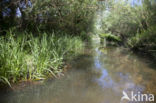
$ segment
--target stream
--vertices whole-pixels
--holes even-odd
[[[146,97],[140,102],[136,101],[122,100],[121,99],[124,90],[129,96],[133,92],[139,94],[139,95],[144,94],[156,94],[156,66],[149,61],[146,57],[136,55],[132,52],[124,48],[118,47],[102,47],[96,38],[93,42],[92,47],[85,50],[84,53],[74,58],[71,62],[71,69],[66,72],[64,76],[53,80],[49,80],[45,82],[40,85],[32,85],[28,86],[23,89],[18,89],[13,91],[5,92],[0,92],[0,103],[148,103],[148,101],[145,101]]]

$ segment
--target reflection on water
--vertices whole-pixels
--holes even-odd
[[[138,84],[135,83],[131,77],[131,76],[130,72],[123,72],[123,69],[127,69],[130,68],[129,64],[126,63],[127,67],[123,68],[121,68],[122,63],[117,63],[123,60],[125,59],[123,57],[122,60],[119,60],[118,55],[110,54],[110,52],[107,53],[109,54],[103,54],[103,53],[99,51],[101,50],[96,49],[96,54],[98,54],[94,57],[96,58],[94,63],[95,63],[95,67],[96,67],[95,69],[101,73],[101,75],[100,77],[96,79],[96,82],[103,88],[105,88],[113,90],[113,92],[115,92],[121,94],[121,91],[126,91],[143,92],[144,90],[144,86],[142,86]],[[111,51],[113,52],[117,52],[117,49],[113,50]],[[135,74],[134,72],[132,75]],[[102,49],[103,51],[105,50],[103,49]],[[107,57],[110,56],[109,58]],[[120,65],[115,65],[118,64]],[[114,64],[113,62],[114,60]],[[107,52],[107,49],[106,50]],[[104,62],[101,62],[102,61]],[[125,66],[125,63],[124,64]]]
[[[27,87],[22,90],[17,90],[13,92],[4,93],[0,93],[0,103],[136,103],[134,102],[124,102],[120,101],[122,95],[122,91],[130,92],[131,91],[145,93],[152,93],[156,94],[156,68],[149,66],[150,62],[146,61],[146,59],[138,57],[132,53],[127,50],[120,48],[112,48],[114,47],[106,48],[101,48],[98,43],[91,49],[85,51],[86,52],[74,59],[71,63],[72,67],[69,71],[65,76],[55,80],[50,80],[46,82],[41,85],[36,85]]]

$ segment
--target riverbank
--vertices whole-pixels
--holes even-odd
[[[152,60],[156,60],[156,49],[155,40],[154,42],[155,38],[154,39],[153,41],[150,39],[149,38],[153,38],[149,36],[147,39],[147,37],[143,36],[140,36],[144,34],[142,34],[141,33],[139,37],[128,37],[130,38],[126,37],[128,38],[124,38],[128,40],[121,40],[123,39],[119,36],[114,35],[114,34],[105,33],[103,34],[99,34],[100,39],[102,45],[103,44],[104,46],[108,45],[107,46],[111,45],[112,46],[116,46],[118,47],[123,46],[123,47],[128,49],[132,51],[137,54],[141,54]]]
[[[0,78],[1,84],[6,84],[10,86],[11,88],[11,84],[14,83],[21,81],[41,80],[45,79],[49,77],[55,77],[55,78],[61,74],[65,65],[65,60],[69,58],[71,58],[79,53],[83,50],[84,46],[84,44],[80,37],[76,36],[71,36],[66,34],[60,33],[40,33],[34,36],[34,34],[30,33],[22,33],[18,32],[14,33],[11,31],[9,31],[6,36],[0,38],[0,43],[1,41],[0,48],[1,53],[0,56],[0,70],[1,68],[0,74]]]

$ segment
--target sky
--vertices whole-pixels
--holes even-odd
[[[141,5],[141,1],[143,0],[128,0],[130,1],[132,5]]]
[[[20,9],[21,7],[23,10],[26,9],[28,7],[32,7],[32,5],[30,1],[31,0],[28,0],[28,4],[27,5],[23,2],[21,2],[19,6],[21,6],[17,8],[16,11],[16,17],[21,17],[22,15]],[[5,8],[5,12],[4,10],[2,13],[4,17],[6,16],[9,16],[11,11],[11,9],[9,8]],[[7,2],[11,1],[9,0],[3,0],[4,3]]]

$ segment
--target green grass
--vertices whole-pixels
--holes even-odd
[[[78,54],[83,48],[83,43],[80,37],[73,37],[68,35],[52,33],[50,34],[42,33],[37,36],[36,37],[29,33],[21,33],[23,34],[18,33],[14,33],[10,32],[8,32],[6,37],[1,37],[0,40],[0,81],[6,84],[10,84],[16,82],[20,80],[29,80],[44,79],[50,76],[52,76],[56,77],[56,75],[60,72],[62,72],[62,66],[64,65],[64,61],[67,57],[68,56],[72,56]]]

